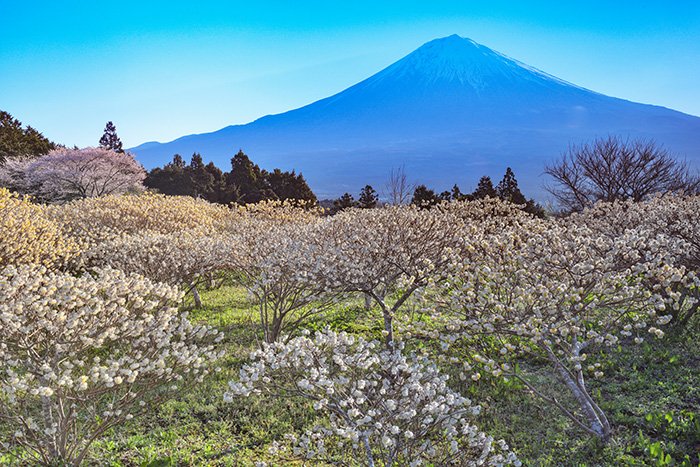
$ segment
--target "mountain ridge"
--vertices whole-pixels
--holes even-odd
[[[511,58],[469,39],[453,35],[431,41],[366,79],[331,96],[282,113],[263,116],[247,124],[228,126],[213,132],[187,135],[166,143],[148,142],[131,149],[147,168],[166,163],[176,152],[185,155],[197,151],[223,168],[234,153],[242,147],[261,167],[291,169],[303,172],[312,187],[321,196],[336,196],[345,191],[355,192],[366,183],[379,186],[392,168],[403,165],[421,181],[441,189],[456,183],[471,185],[483,174],[498,176],[508,165],[513,167],[523,187],[542,199],[541,183],[537,180],[545,164],[571,145],[608,134],[655,139],[694,163],[700,161],[700,118],[660,106],[638,103],[605,95],[573,84]]]

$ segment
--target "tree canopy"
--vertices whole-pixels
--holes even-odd
[[[235,203],[240,204],[254,203],[265,200],[299,200],[317,202],[316,197],[301,173],[285,171],[276,168],[269,172],[259,167],[240,149],[231,159],[231,170],[225,173],[212,162],[205,164],[202,156],[198,153],[193,154],[188,165],[179,154],[174,155],[172,162],[150,171],[145,182],[146,186],[168,195],[179,195],[196,197],[223,204]]]
[[[43,155],[56,148],[56,144],[52,142],[37,130],[30,126],[23,127],[22,122],[15,118],[9,113],[4,111],[0,111],[0,165],[9,159],[16,159],[33,158]]]

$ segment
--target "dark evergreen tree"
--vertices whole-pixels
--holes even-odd
[[[234,203],[245,204],[271,199],[287,200],[292,199],[317,202],[316,197],[301,173],[287,172],[276,169],[269,173],[255,165],[246,154],[240,151],[231,159],[232,168],[231,172],[223,172],[211,162],[205,165],[202,157],[198,152],[192,155],[189,166],[179,154],[174,155],[173,160],[163,167],[151,170],[144,183],[148,187],[168,195],[185,195],[204,198],[209,201],[224,204]]]
[[[274,199],[275,195],[268,189],[262,173],[258,165],[254,164],[246,154],[240,150],[231,160],[231,171],[226,176],[226,183],[229,196],[228,202],[233,202],[241,204],[254,203],[267,199]]]
[[[212,188],[210,192],[203,197],[211,202],[225,204],[226,190],[225,175],[223,171],[217,167],[213,162],[209,162],[204,168],[207,173],[212,176]]]
[[[333,206],[332,213],[336,213],[349,208],[355,207],[357,203],[352,195],[346,192],[341,197],[337,199],[333,202]]]
[[[517,181],[511,168],[508,166],[503,178],[496,187],[497,196],[501,199],[519,205],[524,205],[527,200],[520,190]]]
[[[170,163],[175,167],[184,169],[186,167],[186,163],[185,161],[180,154],[175,154],[173,157],[173,161]]]
[[[411,204],[416,205],[422,207],[429,207],[439,203],[440,199],[433,190],[429,189],[424,185],[420,185],[415,188],[411,202]]]
[[[0,166],[8,159],[29,157],[32,158],[43,155],[56,148],[57,145],[46,138],[38,131],[30,126],[22,127],[22,123],[7,112],[0,111]]]
[[[122,143],[116,132],[116,128],[113,122],[109,121],[106,125],[102,136],[99,141],[99,146],[108,149],[112,150],[116,152],[123,153]]]
[[[452,187],[451,194],[451,199],[455,201],[463,201],[472,199],[472,195],[462,193],[458,185],[456,184]]]
[[[194,189],[191,174],[187,171],[184,161],[180,155],[175,154],[172,162],[167,164],[162,168],[155,168],[150,171],[144,181],[145,186],[167,195],[190,196],[194,196]]]
[[[275,169],[270,173],[263,171],[263,177],[267,186],[274,194],[276,199],[283,200],[298,200],[309,201],[315,203],[317,200],[315,195],[308,185],[302,174],[296,174],[294,170],[290,172],[282,171],[279,169]]]
[[[215,189],[215,180],[213,175],[209,172],[204,164],[202,157],[199,153],[194,153],[191,158],[189,167],[185,167],[185,172],[189,174],[193,191],[192,196],[197,197],[201,197],[209,200],[212,196]]]
[[[503,178],[496,188],[497,195],[500,199],[522,206],[523,210],[537,217],[544,218],[545,214],[544,208],[532,199],[528,200],[520,190],[517,181],[511,168],[508,166]]]
[[[358,203],[358,207],[365,209],[369,209],[377,207],[379,199],[377,193],[371,185],[366,185],[361,191],[359,197]]]
[[[202,156],[197,152],[196,152],[192,154],[190,161],[190,167],[194,170],[204,169],[205,167]]]
[[[472,194],[473,199],[482,199],[487,197],[496,198],[498,197],[497,193],[489,176],[483,176],[479,181],[476,189]]]
[[[529,200],[527,200],[526,204],[523,210],[531,214],[536,217],[542,218],[546,218],[546,213],[544,208],[540,204],[535,202],[533,198]]]

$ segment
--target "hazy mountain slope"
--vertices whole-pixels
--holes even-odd
[[[146,143],[131,150],[148,167],[163,164],[177,152],[187,157],[196,150],[223,168],[228,167],[230,157],[241,147],[264,168],[300,169],[320,196],[334,196],[346,191],[357,192],[366,182],[380,188],[391,168],[403,164],[413,178],[443,190],[457,181],[465,190],[471,188],[481,174],[501,175],[507,165],[511,165],[527,193],[542,195],[540,175],[544,165],[572,144],[608,134],[653,138],[679,155],[697,163],[700,159],[700,118],[661,107],[635,103],[606,96],[578,87],[502,55],[470,40],[454,35],[430,42],[371,77],[333,96],[282,114],[266,116],[246,125],[229,126],[213,133],[186,136],[168,143]]]

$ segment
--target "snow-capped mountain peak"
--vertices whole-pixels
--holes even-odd
[[[431,41],[370,77],[332,96],[288,112],[264,117],[246,125],[233,125],[211,133],[186,136],[166,144],[148,143],[132,150],[147,167],[166,163],[176,152],[185,155],[197,151],[223,168],[228,168],[228,160],[241,147],[262,167],[302,170],[311,186],[321,197],[336,196],[346,191],[355,192],[366,183],[381,187],[391,169],[403,165],[419,181],[441,190],[458,183],[467,190],[482,175],[500,176],[508,165],[513,168],[524,191],[532,195],[542,194],[542,182],[538,179],[545,165],[569,146],[610,134],[654,139],[690,162],[700,163],[700,118],[659,107],[635,103],[603,95],[571,84],[468,39],[453,35]]]

